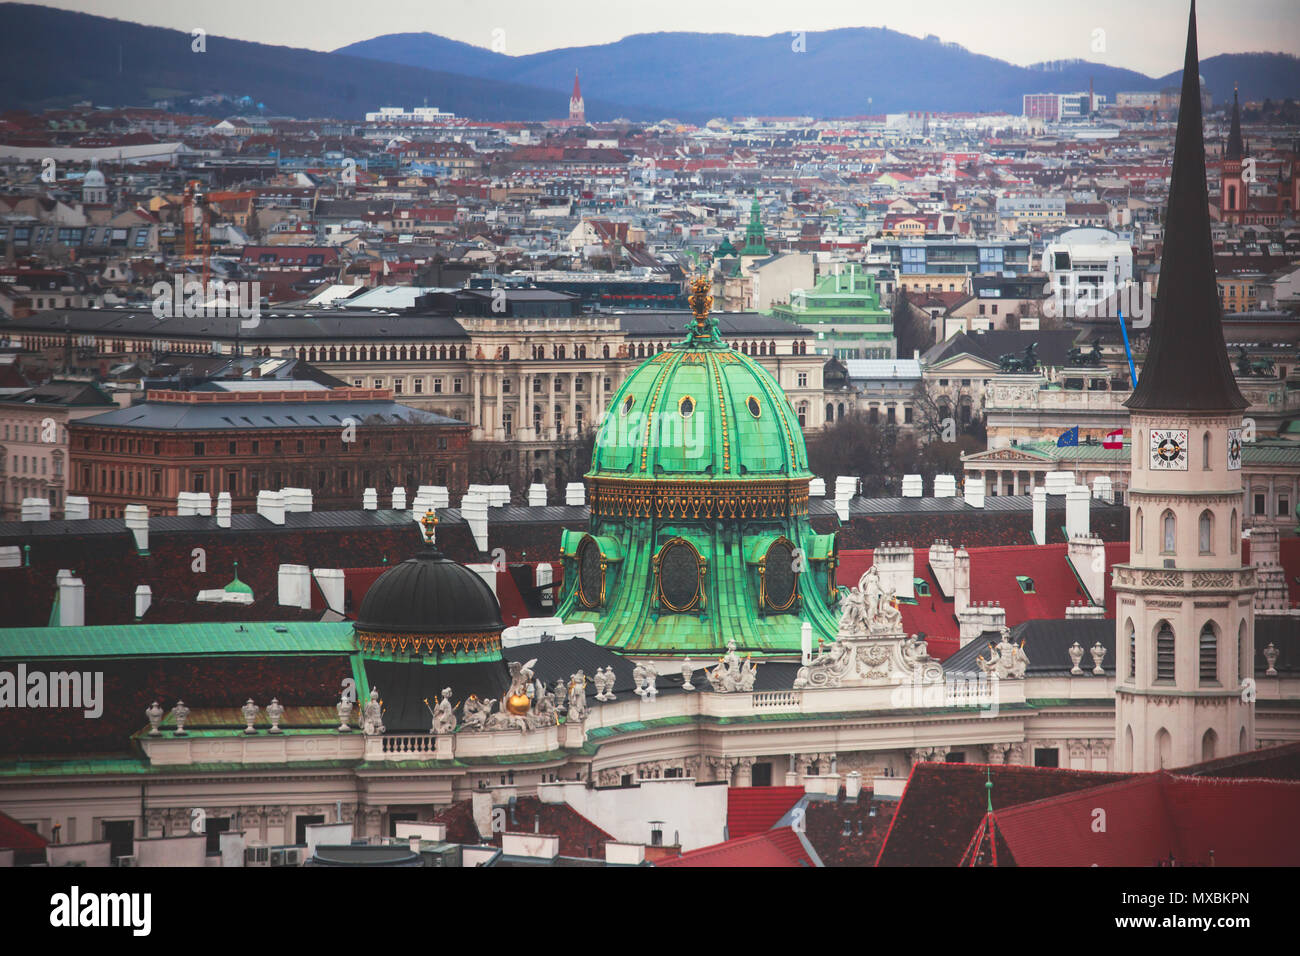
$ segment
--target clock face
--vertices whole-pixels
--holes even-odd
[[[1185,429],[1152,429],[1150,436],[1150,467],[1154,470],[1187,470],[1188,465],[1187,446],[1189,432]]]
[[[1229,470],[1240,470],[1242,459],[1242,429],[1236,428],[1227,430],[1227,466]]]

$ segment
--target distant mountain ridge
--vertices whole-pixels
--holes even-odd
[[[1019,112],[1023,93],[1087,89],[1090,77],[1098,94],[1174,86],[1179,74],[1158,78],[1095,64],[1068,63],[1051,70],[1020,67],[961,48],[877,27],[806,33],[803,52],[795,52],[789,33],[764,37],[686,33],[639,34],[613,43],[511,57],[432,34],[395,34],[351,44],[335,52],[320,52],[207,36],[205,53],[192,52],[190,33],[29,4],[0,3],[0,109],[59,107],[87,98],[99,105],[144,106],[165,98],[179,101],[215,93],[251,96],[273,114],[355,120],[383,106],[435,106],[472,119],[534,121],[566,117],[575,67],[580,71],[587,115],[591,120],[672,118],[697,123],[716,116],[757,115],[851,116],[910,110]],[[1230,54],[1207,59],[1200,65],[1217,102],[1228,98],[1236,81],[1246,99],[1285,99],[1300,90],[1300,59],[1282,54]]]
[[[674,33],[637,34],[612,43],[509,56],[429,33],[384,35],[342,47],[337,52],[385,61],[440,69],[560,91],[571,86],[574,68],[580,71],[584,92],[670,115],[686,109],[716,115],[779,115],[846,116],[910,110],[1020,112],[1023,93],[1085,91],[1092,80],[1095,91],[1111,99],[1119,91],[1152,91],[1178,84],[1180,71],[1161,77],[1085,61],[1023,67],[932,39],[921,39],[885,28],[846,28],[805,34],[802,52],[795,52],[790,33],[759,37],[724,34]],[[1216,103],[1229,99],[1235,81],[1246,99],[1295,97],[1300,89],[1300,58],[1285,54],[1224,54],[1204,60],[1200,67]]]
[[[273,114],[356,119],[383,106],[432,104],[461,116],[489,120],[541,120],[568,116],[568,95],[504,80],[381,62],[348,55],[266,45],[207,35],[205,53],[192,52],[190,33],[33,5],[0,3],[0,109],[58,107],[84,99],[103,105],[146,106],[159,99],[194,97],[219,92],[251,95]],[[589,99],[589,108],[612,116],[627,112],[624,106],[598,96]]]

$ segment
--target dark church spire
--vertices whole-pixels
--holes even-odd
[[[1148,351],[1136,389],[1126,404],[1132,410],[1231,411],[1249,406],[1239,391],[1229,363],[1222,329],[1221,314],[1211,240],[1201,108],[1195,10],[1194,0],[1191,7],[1160,276]]]
[[[1231,120],[1230,132],[1225,152],[1225,158],[1231,160],[1239,160],[1243,158],[1244,152],[1240,121],[1240,108],[1237,89],[1234,83],[1234,99]]]

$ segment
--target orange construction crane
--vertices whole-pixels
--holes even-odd
[[[187,183],[184,191],[183,206],[185,249],[185,259],[187,264],[198,264],[201,268],[202,283],[206,296],[210,274],[210,256],[211,252],[209,202],[208,194],[203,191],[203,184],[197,180],[192,180]]]

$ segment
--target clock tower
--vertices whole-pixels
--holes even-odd
[[[1120,770],[1147,771],[1181,766],[1254,749],[1254,694],[1242,688],[1253,666],[1255,568],[1242,566],[1240,540],[1244,498],[1241,476],[1242,411],[1249,405],[1238,389],[1226,352],[1212,255],[1199,87],[1195,8],[1191,10],[1160,280],[1147,356],[1131,399],[1130,560],[1114,568],[1117,639],[1116,734]]]

